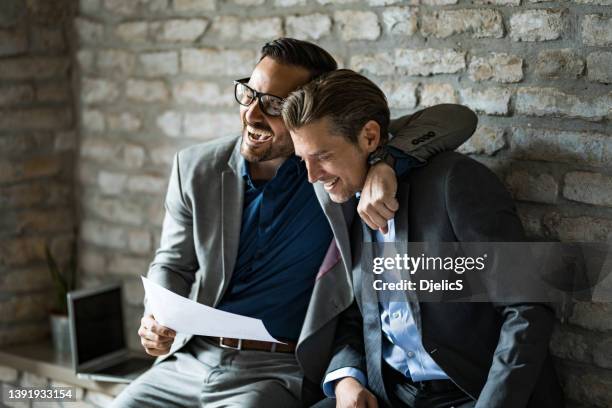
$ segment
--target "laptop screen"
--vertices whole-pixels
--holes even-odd
[[[118,351],[125,348],[125,343],[123,325],[121,289],[117,287],[106,291],[73,299],[74,324],[77,350],[76,362],[77,366],[99,357]]]

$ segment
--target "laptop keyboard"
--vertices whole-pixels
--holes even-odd
[[[98,374],[106,374],[118,376],[123,376],[127,375],[144,370],[152,365],[152,361],[144,359],[132,358],[104,369],[97,371]]]

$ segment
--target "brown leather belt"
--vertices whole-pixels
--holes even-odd
[[[291,353],[295,352],[296,346],[295,342],[287,342],[287,344],[274,343],[270,342],[229,338],[207,336],[207,338],[219,347],[238,350],[251,350],[272,352]]]

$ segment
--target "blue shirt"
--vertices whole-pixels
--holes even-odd
[[[379,296],[379,307],[381,327],[383,334],[382,355],[386,363],[415,382],[438,379],[449,379],[447,375],[435,362],[423,347],[420,335],[407,301],[401,302],[387,300],[384,296]],[[323,383],[323,391],[327,397],[335,397],[334,386],[335,381],[345,377],[355,377],[362,385],[367,386],[367,378],[361,370],[351,367],[347,367],[333,371],[326,376]],[[404,175],[412,168],[419,164],[400,152],[392,150],[393,155],[402,159],[396,163],[395,170],[399,177]],[[395,224],[392,218],[388,223],[388,233],[383,235],[380,231],[376,231],[373,237],[373,242],[395,242]],[[383,280],[390,277],[388,271],[378,277]],[[396,276],[391,281],[398,281],[400,277]]]
[[[217,307],[221,310],[261,319],[271,335],[278,339],[293,341],[298,339],[313,289],[317,273],[333,237],[332,231],[316,197],[313,186],[307,181],[305,165],[295,156],[291,156],[281,165],[272,179],[266,182],[257,183],[251,178],[247,163],[243,167],[243,176],[245,183],[244,204],[237,261],[227,290]]]

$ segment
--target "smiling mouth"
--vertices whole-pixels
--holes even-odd
[[[267,142],[271,140],[273,136],[273,132],[259,130],[254,128],[250,126],[247,126],[247,133],[249,141],[253,144],[262,144]]]
[[[337,177],[329,181],[323,183],[325,190],[328,191],[332,190],[339,180],[339,177]]]

